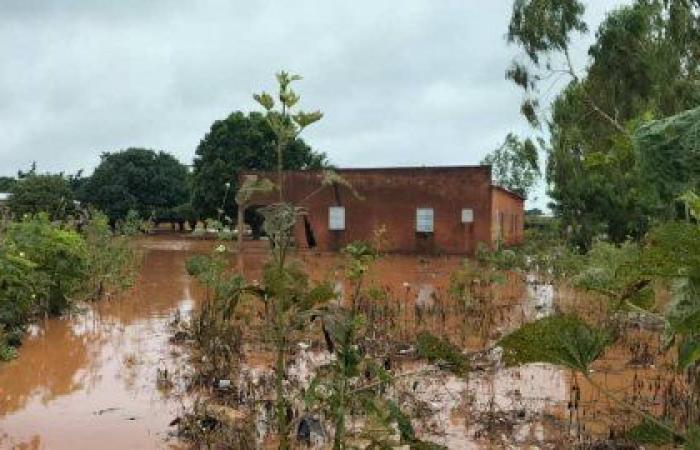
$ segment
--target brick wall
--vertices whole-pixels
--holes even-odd
[[[492,218],[492,230],[491,235],[493,242],[500,240],[505,246],[510,246],[522,244],[524,236],[523,234],[524,226],[524,200],[520,197],[499,187],[493,186],[491,195],[492,201],[492,206],[491,210]]]
[[[418,253],[473,254],[478,242],[492,243],[492,207],[519,209],[522,216],[522,204],[508,198],[492,200],[491,175],[489,166],[439,167],[360,169],[341,169],[336,171],[351,183],[359,198],[347,187],[321,187],[322,171],[292,171],[284,173],[285,199],[306,209],[307,214],[295,228],[295,237],[300,247],[305,247],[313,240],[317,249],[323,251],[338,250],[354,240],[371,240],[374,232],[383,227],[386,231],[386,251]],[[417,208],[433,208],[433,233],[420,233],[416,231],[416,212]],[[341,231],[329,230],[329,210],[330,206],[343,206],[345,211],[345,229]],[[253,198],[252,204],[266,204],[276,201],[277,193]],[[472,209],[473,223],[462,223],[462,209]],[[260,174],[276,182],[276,174]]]

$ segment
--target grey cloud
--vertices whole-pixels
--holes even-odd
[[[168,150],[185,162],[191,161],[196,146],[213,121],[237,109],[254,110],[251,93],[274,87],[274,72],[282,68],[305,75],[298,89],[302,96],[302,107],[323,109],[326,117],[305,136],[313,147],[326,152],[334,163],[345,166],[421,164],[475,164],[510,131],[530,132],[518,111],[521,93],[504,79],[504,71],[517,49],[507,46],[504,38],[511,2],[507,0],[489,2],[416,0],[396,2],[358,1],[215,1],[179,2],[160,0],[35,1],[3,2],[0,11],[0,174],[12,174],[36,160],[40,170],[91,171],[99,161],[99,153],[133,145]],[[591,5],[591,19],[595,24],[616,1],[600,0]],[[577,60],[584,64],[588,37],[576,42]]]

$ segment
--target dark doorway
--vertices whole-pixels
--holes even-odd
[[[316,247],[316,240],[310,223],[307,217],[305,215],[304,218],[304,222],[305,234],[307,242],[308,248],[312,248]]]
[[[252,237],[255,240],[259,240],[261,236],[265,235],[263,227],[264,222],[264,218],[258,209],[264,207],[260,205],[253,205],[246,208],[244,222],[250,226]]]

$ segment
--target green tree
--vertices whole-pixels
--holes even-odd
[[[649,204],[657,216],[667,216],[673,218],[676,214],[676,200],[683,192],[700,190],[700,107],[670,117],[646,123],[636,130],[633,137],[635,152]]]
[[[275,170],[278,156],[276,151],[278,139],[265,115],[254,111],[247,115],[242,112],[236,111],[223,120],[216,120],[197,148],[192,179],[193,205],[200,217],[219,217],[220,210],[229,217],[235,217],[236,206],[233,194],[238,190],[238,174],[244,170],[257,170],[268,171]],[[318,169],[327,165],[326,154],[314,152],[301,138],[295,138],[286,144],[284,160],[284,168],[293,170],[302,169]]]
[[[15,178],[10,177],[6,177],[2,176],[4,177],[0,177],[0,192],[7,193],[7,192],[11,192],[13,188],[17,181]]]
[[[51,220],[62,220],[74,210],[74,199],[70,184],[62,174],[51,174],[39,175],[32,173],[22,178],[15,183],[11,191],[12,195],[8,202],[8,206],[15,216],[20,217],[26,214],[36,214],[42,212],[46,212]]]
[[[540,173],[537,148],[530,139],[521,140],[513,134],[509,132],[503,144],[489,154],[482,160],[482,164],[492,166],[492,173],[493,181],[498,185],[503,187],[524,197],[528,196],[541,174]]]
[[[129,149],[112,153],[104,153],[101,157],[101,161],[91,177],[81,185],[81,198],[107,214],[112,223],[125,218],[129,210],[135,210],[143,217],[149,217],[156,212],[178,207],[188,201],[188,175],[187,168],[173,156],[167,153],[138,148]]]
[[[641,239],[653,214],[643,184],[644,175],[638,166],[631,138],[632,132],[641,121],[657,116],[665,117],[697,105],[700,98],[698,83],[700,76],[700,3],[696,1],[674,0],[639,0],[610,12],[597,30],[595,43],[589,48],[590,63],[585,71],[578,71],[569,52],[569,42],[574,34],[589,29],[583,21],[584,3],[576,0],[516,0],[514,4],[508,36],[509,41],[522,48],[526,56],[515,61],[506,75],[526,92],[522,111],[536,128],[546,121],[549,127],[548,159],[546,175],[553,201],[553,210],[572,231],[575,243],[587,248],[595,235],[603,233],[616,242],[622,242],[629,236]],[[564,88],[551,104],[540,104],[556,83],[564,82]]]

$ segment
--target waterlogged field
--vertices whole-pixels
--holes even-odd
[[[47,449],[187,448],[175,435],[178,422],[192,404],[214,396],[237,411],[252,411],[251,424],[259,446],[274,447],[272,401],[274,354],[269,342],[261,337],[262,306],[252,303],[241,308],[248,327],[243,330],[240,365],[224,393],[193,383],[206,356],[191,349],[176,332],[208,298],[208,292],[184,271],[186,260],[194,254],[210,252],[218,243],[160,236],[141,240],[146,253],[140,276],[134,288],[119,297],[91,305],[64,318],[47,320],[33,327],[16,360],[0,366],[0,448]],[[387,347],[384,367],[397,377],[388,388],[388,397],[410,397],[412,423],[418,437],[454,449],[515,447],[569,448],[573,445],[603,441],[639,422],[569,369],[541,363],[506,368],[495,342],[526,323],[557,313],[574,311],[592,320],[607,315],[602,299],[520,274],[509,274],[496,288],[482,291],[467,305],[450,294],[450,276],[462,264],[459,257],[384,256],[370,269],[365,286],[386,293],[356,306],[365,318],[369,341]],[[628,329],[592,368],[592,379],[627,402],[660,414],[667,408],[682,408],[688,396],[686,380],[677,376],[668,357],[661,356],[659,331],[643,321]],[[295,342],[288,358],[288,389],[306,389],[318,368],[333,359],[317,329]],[[470,371],[457,376],[415,356],[416,337],[424,331],[447,338],[469,356]],[[352,288],[346,277],[343,257],[335,255],[304,253],[296,255],[312,279],[332,281],[338,302],[347,302]],[[264,245],[250,246],[242,261],[247,279],[259,281],[268,253]],[[293,399],[292,412],[295,431],[304,419],[302,398]],[[363,418],[348,411],[348,430],[363,428]],[[330,445],[322,426],[315,437],[319,449]]]

